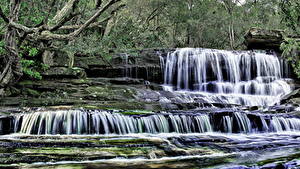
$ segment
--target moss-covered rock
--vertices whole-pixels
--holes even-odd
[[[45,78],[84,78],[86,77],[86,73],[85,73],[84,69],[76,67],[72,68],[64,67],[51,67],[51,68],[43,72],[42,75]]]
[[[105,100],[103,101],[112,100],[126,100],[130,101],[130,100],[134,99],[135,91],[131,90],[130,88],[122,87],[102,86],[104,87],[96,86],[92,86],[88,87],[84,90],[89,94],[83,98],[97,98],[97,100]]]
[[[36,90],[28,88],[26,88],[22,90],[22,94],[24,95],[36,97],[40,96],[40,92],[39,92]]]

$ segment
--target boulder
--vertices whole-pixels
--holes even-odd
[[[74,57],[74,66],[77,67],[84,68],[84,69],[101,68],[111,67],[110,63],[98,54],[97,55],[93,54],[90,55],[86,54],[82,54],[77,53]]]
[[[75,67],[74,68],[62,67],[51,67],[51,68],[43,72],[42,75],[45,78],[82,78],[86,77],[86,73],[85,73],[84,69]]]
[[[110,62],[111,63],[111,67],[102,68],[98,67],[94,67],[86,71],[89,77],[105,77],[109,78],[120,77],[127,77],[132,78],[143,79],[152,82],[161,83],[163,80],[163,74],[161,66],[161,56],[166,56],[168,52],[175,50],[176,49],[144,49],[142,50],[136,50],[126,51],[122,53],[116,53],[112,58]]]
[[[67,53],[63,51],[57,50],[53,51],[48,51],[51,52],[52,58],[52,64],[48,65],[50,66],[63,67],[69,67],[71,62],[71,59]]]
[[[281,104],[291,103],[300,104],[300,88],[298,89],[297,89],[288,94],[281,99]]]
[[[245,39],[244,43],[247,47],[248,50],[257,49],[261,49],[265,50],[268,49],[273,50],[277,52],[280,52],[280,46],[283,41],[284,43],[284,35],[285,35],[289,38],[294,38],[292,39],[300,40],[300,36],[296,35],[286,35],[284,31],[282,30],[270,30],[259,28],[250,28],[250,30],[246,33],[244,37]]]
[[[258,28],[252,28],[246,33],[245,38],[245,44],[247,47],[247,49],[272,49],[278,51],[279,51],[280,45],[283,41],[283,30],[269,30]]]
[[[176,49],[144,49],[142,50],[131,50],[120,53],[111,54],[113,58],[109,61],[107,60],[99,54],[95,54],[77,53],[71,55],[66,52],[57,50],[55,51],[50,51],[46,52],[47,56],[44,62],[49,62],[50,69],[42,74],[46,77],[54,77],[58,78],[63,77],[77,77],[78,74],[68,67],[74,66],[83,69],[86,73],[88,77],[103,77],[108,78],[125,77],[141,79],[146,80],[152,82],[161,83],[163,80],[163,73],[161,67],[161,56],[166,56],[168,52],[175,50]]]

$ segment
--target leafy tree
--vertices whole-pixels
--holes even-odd
[[[108,0],[102,3],[101,0],[92,1],[70,0],[65,1],[47,0],[43,1],[37,0],[32,1],[14,0],[1,1],[0,11],[1,25],[5,26],[4,35],[4,47],[6,50],[6,54],[2,55],[0,71],[0,95],[3,94],[3,88],[12,83],[16,82],[22,75],[22,64],[25,68],[25,72],[29,72],[26,67],[34,65],[31,61],[26,61],[21,63],[20,53],[22,44],[26,41],[31,42],[41,48],[46,47],[54,41],[58,41],[71,42],[83,32],[88,29],[93,27],[97,27],[102,24],[107,22],[111,18],[113,14],[123,6],[118,3],[122,0]],[[38,52],[32,48],[27,55],[34,55]],[[101,16],[105,17],[100,20],[97,19]],[[88,14],[84,13],[89,10]],[[35,13],[38,15],[33,15]]]
[[[243,49],[244,33],[252,27],[262,27],[268,29],[282,29],[289,28],[290,32],[299,32],[299,2],[292,0],[248,0],[243,2],[238,0],[122,0],[122,4],[117,0],[35,0],[30,1],[18,0],[2,0],[0,4],[0,53],[0,73],[0,84],[1,88],[17,80],[24,73],[31,77],[38,77],[35,71],[45,67],[41,62],[51,65],[49,51],[54,49],[64,50],[70,56],[75,53],[100,54],[109,58],[111,51],[115,51],[139,48],[153,48],[162,47],[166,48],[181,47],[197,47],[227,49]],[[71,67],[73,62],[69,62]]]
[[[280,4],[282,16],[282,19],[283,21],[290,30],[295,33],[300,34],[300,1],[294,0],[281,0]]]
[[[294,71],[298,77],[299,79],[300,77],[300,41],[299,37],[300,33],[300,3],[299,1],[287,0],[281,0],[280,4],[281,10],[281,14],[283,23],[287,26],[287,34],[293,34],[297,36],[287,36],[286,34],[285,41],[281,44],[281,48],[283,52],[283,56],[287,58],[292,64]]]

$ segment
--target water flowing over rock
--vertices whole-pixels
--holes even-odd
[[[124,115],[116,111],[80,110],[61,110],[59,111],[44,111],[15,116],[14,120],[14,132],[17,132],[27,134],[119,134],[142,133],[199,133],[212,132],[235,133],[277,132],[288,131],[300,131],[300,119],[294,117],[258,114],[243,112],[202,113],[169,113],[165,112],[153,114],[141,115]]]
[[[214,167],[219,168],[235,166],[239,168],[267,168],[271,166],[277,167],[277,161],[298,167],[300,163],[294,163],[292,159],[299,159],[300,127],[299,108],[292,104],[276,105],[281,98],[292,98],[297,96],[297,91],[286,96],[293,88],[289,65],[272,53],[248,51],[231,51],[208,49],[196,49],[186,48],[173,50],[151,50],[143,54],[138,52],[137,56],[124,54],[114,58],[113,67],[96,66],[86,73],[88,77],[94,76],[98,78],[59,80],[54,81],[50,79],[44,81],[30,82],[23,81],[18,88],[34,97],[21,97],[22,104],[26,98],[31,108],[13,109],[9,108],[2,111],[0,118],[0,164],[29,165],[45,168],[49,165],[59,168],[67,168],[76,164],[80,167],[99,168],[194,168]],[[9,101],[12,108],[19,104],[13,96]],[[41,108],[40,103],[36,103],[37,108],[32,108],[36,100],[44,102],[46,108]],[[48,96],[55,94],[55,98]],[[283,99],[282,103],[289,103]]]
[[[200,98],[210,103],[217,103],[236,104],[254,106],[256,105],[265,106],[273,105],[279,102],[281,97],[291,92],[293,88],[288,84],[289,70],[289,65],[274,54],[269,54],[264,52],[242,51],[231,51],[207,49],[182,48],[184,49],[178,49],[174,52],[170,52],[166,57],[162,59],[162,64],[164,68],[164,86],[165,90],[172,91],[182,94],[186,94],[186,98],[193,102]]]

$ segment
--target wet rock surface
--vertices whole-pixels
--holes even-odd
[[[300,89],[297,89],[291,92],[291,93],[287,95],[283,98],[282,97],[281,104],[291,103],[290,104],[300,105],[300,98],[299,100],[300,96]]]
[[[77,78],[84,78],[86,77],[86,73],[85,73],[84,69],[80,68],[76,68],[58,67],[53,67],[43,72],[42,75],[45,78]]]
[[[183,92],[167,90],[162,86],[163,78],[160,56],[165,57],[170,50],[156,49],[150,49],[115,55],[109,63],[99,56],[89,56],[85,54],[78,54],[74,57],[77,68],[67,68],[72,60],[63,61],[55,60],[51,69],[44,73],[44,79],[40,81],[23,81],[7,90],[8,97],[0,99],[0,158],[0,167],[13,168],[151,168],[242,168],[250,169],[283,168],[299,167],[299,163],[295,160],[300,158],[299,152],[300,138],[296,123],[299,113],[298,90],[285,97],[282,101],[282,105],[268,106],[244,106],[222,103],[224,97],[212,102],[206,101],[204,93],[192,93],[186,96]],[[95,136],[95,127],[85,134],[91,135],[57,135],[66,133],[56,131],[47,135],[29,135],[38,133],[37,126],[44,126],[47,120],[42,120],[47,111],[60,111],[57,115],[49,113],[48,119],[52,118],[58,128],[62,130],[68,119],[58,120],[65,114],[61,111],[76,110],[82,110],[117,109],[121,115],[116,115],[121,126],[128,129],[128,124],[121,120],[129,116],[133,121],[139,118],[144,118],[153,133],[135,133],[120,135],[116,131],[104,136],[103,129]],[[187,129],[176,133],[172,122],[182,128],[189,126],[196,128],[200,126],[193,116],[205,114],[212,118],[213,127],[211,131],[200,134],[198,129],[195,134]],[[27,134],[17,132],[14,117],[20,113],[45,112],[35,116],[30,120],[36,124],[27,126]],[[169,132],[157,133],[159,127],[168,125]],[[275,133],[263,126],[280,126]],[[163,122],[162,117],[177,117],[171,122],[170,118]],[[74,131],[80,128],[86,129],[83,124],[74,127]],[[297,118],[292,122],[287,122],[284,118]],[[248,116],[239,116],[239,112],[246,113]],[[93,124],[89,118],[85,118],[90,120],[87,125]],[[234,128],[228,128],[230,122]],[[112,130],[112,125],[108,125],[108,129]],[[158,121],[151,121],[151,116]],[[276,119],[272,121],[273,116],[279,117]],[[293,124],[292,128],[288,128],[289,124]],[[91,112],[86,117],[92,117]],[[71,114],[70,119],[76,118]],[[251,123],[249,128],[248,118]],[[260,119],[265,119],[266,124]],[[83,78],[86,74],[88,78]]]
[[[156,103],[147,103],[141,100],[137,99],[137,90],[146,90],[146,86],[144,84],[144,80],[127,78],[116,78],[112,79],[102,78],[89,78],[87,79],[59,79],[53,80],[31,81],[24,81],[19,83],[16,87],[19,93],[11,94],[9,97],[1,98],[1,105],[3,110],[7,107],[22,107],[27,106],[27,107],[50,106],[67,105],[77,107],[92,107],[96,108],[125,109],[146,109],[145,104],[150,105],[152,108],[156,106],[160,109],[160,105]]]
[[[294,133],[295,135],[262,134],[246,135],[221,135],[216,133],[214,134],[200,134],[189,135],[183,134],[179,135],[173,134],[156,135],[116,136],[34,136],[27,135],[4,136],[0,136],[1,148],[0,163],[4,166],[14,165],[23,168],[59,168],[65,166],[76,166],[96,168],[100,167],[111,168],[117,167],[120,168],[186,168],[203,168],[207,167],[216,168],[238,168],[243,167],[248,169],[265,168],[275,168],[282,165],[286,168],[299,166],[298,162],[292,160],[299,158],[299,135]],[[276,163],[278,161],[284,162],[280,164]],[[81,161],[79,165],[76,161]]]
[[[228,107],[232,107],[233,105],[220,104],[216,103],[208,103],[207,101],[201,100],[197,100],[198,97],[191,99],[181,94],[162,90],[161,85],[153,83],[147,84],[148,82],[142,79],[128,78],[87,78],[85,79],[47,79],[39,81],[22,81],[17,85],[9,90],[10,96],[2,98],[0,98],[0,103],[1,109],[5,110],[5,107],[23,107],[54,106],[66,105],[76,107],[86,107],[102,109],[109,109],[148,110],[152,111],[159,110],[174,110],[183,109],[185,110],[208,106]]]

